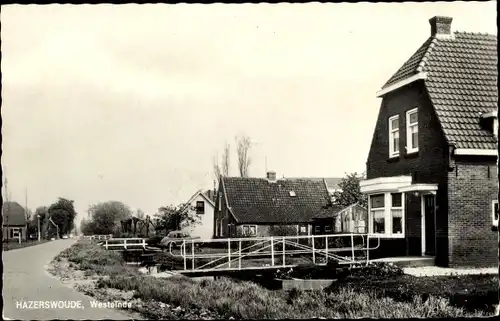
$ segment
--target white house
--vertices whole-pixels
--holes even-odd
[[[198,223],[191,226],[186,229],[192,236],[200,237],[202,239],[211,239],[213,236],[213,231],[214,213],[215,205],[212,199],[203,192],[203,190],[199,190],[191,197],[187,203],[194,208],[190,210],[190,214],[198,216]]]

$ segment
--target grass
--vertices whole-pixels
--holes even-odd
[[[468,311],[462,307],[451,304],[446,295],[477,290],[482,293],[491,289],[495,291],[498,279],[482,276],[451,278],[414,278],[401,275],[389,278],[380,273],[373,277],[363,279],[357,276],[351,276],[324,291],[303,292],[299,291],[274,291],[266,289],[252,282],[227,279],[197,281],[186,277],[156,278],[140,274],[136,269],[126,265],[120,254],[105,250],[93,244],[76,244],[60,254],[56,259],[66,258],[83,269],[108,277],[99,279],[96,290],[116,289],[133,292],[135,299],[140,299],[143,304],[142,312],[149,318],[165,318],[174,319],[191,318],[203,314],[211,318],[260,319],[292,318],[296,319],[321,317],[326,318],[364,318],[461,317],[482,316],[488,314],[483,311]]]
[[[49,242],[48,240],[41,240],[40,242],[37,240],[32,240],[22,241],[22,243],[20,243],[16,240],[9,240],[9,242],[2,241],[2,247],[4,251],[8,251],[23,248],[37,245]]]

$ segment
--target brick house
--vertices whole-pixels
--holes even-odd
[[[26,214],[25,210],[19,203],[15,202],[5,202],[2,206],[2,214],[3,218],[2,229],[3,235],[2,240],[18,240],[19,236],[21,237],[21,240],[25,241],[27,237],[27,225]]]
[[[276,179],[276,172],[268,172],[267,178],[221,177],[216,199],[214,221],[214,238],[221,238],[244,236],[298,235],[312,235],[311,219],[319,214],[325,217],[331,217],[344,208],[332,205],[330,195],[325,181],[305,179]]]
[[[497,134],[498,129],[497,114],[497,37],[493,35],[464,32],[451,32],[452,17],[434,17],[429,20],[431,27],[431,35],[400,69],[394,74],[377,94],[382,100],[367,162],[367,179],[361,183],[361,191],[369,196],[369,234],[382,238],[380,249],[369,256],[432,256],[438,266],[496,266],[498,246],[496,229],[498,225]]]

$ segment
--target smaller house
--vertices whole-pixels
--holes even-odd
[[[2,228],[3,234],[3,240],[12,239],[17,239],[21,236],[21,240],[25,241],[27,237],[27,228],[26,211],[19,203],[15,202],[4,202],[2,208],[3,224]]]
[[[187,204],[189,204],[193,209],[189,210],[191,215],[195,215],[198,219],[198,223],[191,226],[185,229],[193,236],[199,237],[202,239],[211,239],[213,235],[214,213],[215,205],[212,198],[210,198],[211,193],[210,195],[207,191],[199,190],[188,200]]]
[[[331,193],[324,179],[291,178],[276,179],[276,172],[268,172],[266,178],[233,177],[224,177],[220,179],[216,200],[216,209],[214,219],[214,236],[221,238],[244,236],[313,235],[311,220],[315,217],[322,218],[322,224],[329,219],[333,220],[345,208],[332,205]]]
[[[366,208],[358,204],[353,204],[347,207],[341,206],[336,206],[339,210],[333,214],[329,213],[321,213],[312,218],[311,221],[313,234],[320,234],[347,233],[359,233],[363,234],[367,233],[367,228],[368,212]]]

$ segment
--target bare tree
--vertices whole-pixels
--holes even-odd
[[[219,164],[218,158],[219,157],[215,156],[213,158],[213,170],[215,178],[216,178],[217,182],[220,180],[221,174],[221,168]]]
[[[222,157],[222,162],[221,167],[223,177],[224,176],[229,176],[230,162],[230,145],[227,143],[226,142],[224,149],[224,151]]]
[[[252,147],[252,143],[250,137],[246,136],[240,136],[236,138],[237,146],[238,166],[239,172],[241,177],[249,177],[249,168],[251,164],[251,159],[249,153],[250,148]]]

